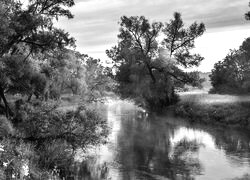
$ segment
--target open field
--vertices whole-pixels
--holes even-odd
[[[250,128],[250,95],[231,95],[209,94],[201,91],[199,92],[190,92],[180,93],[181,100],[175,107],[175,115],[188,119],[193,122],[201,122],[206,124],[223,125],[229,126],[236,127]]]
[[[180,93],[180,97],[182,102],[193,102],[201,104],[224,104],[235,103],[239,103],[250,102],[250,95],[230,95],[212,94],[208,94],[208,92],[200,90],[201,91],[184,92]]]

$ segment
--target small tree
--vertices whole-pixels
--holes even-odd
[[[109,68],[104,67],[101,63],[100,59],[96,59],[89,57],[86,54],[84,58],[85,76],[86,90],[83,94],[83,99],[87,102],[93,102],[102,101],[103,99],[107,94],[107,92],[110,92],[114,83],[112,79],[108,76],[108,70]]]

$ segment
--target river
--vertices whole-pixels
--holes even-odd
[[[110,128],[110,134],[108,138],[108,143],[95,148],[91,148],[85,153],[89,155],[85,160],[80,169],[81,179],[92,180],[106,179],[111,180],[163,180],[167,179],[176,180],[216,180],[233,179],[237,177],[242,177],[250,172],[250,132],[243,130],[236,130],[227,128],[206,126],[198,124],[190,124],[185,120],[176,118],[171,115],[157,116],[144,113],[130,102],[122,101],[109,101],[107,109],[107,117]]]

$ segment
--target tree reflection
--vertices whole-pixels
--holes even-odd
[[[218,130],[215,135],[215,142],[218,147],[224,149],[228,155],[233,155],[235,156],[249,158],[250,146],[250,133],[248,132],[244,132],[244,130],[239,131],[233,130],[226,131],[220,130]]]
[[[194,126],[194,128],[198,128],[202,129],[206,131],[213,136],[215,144],[218,149],[223,149],[231,163],[233,163],[239,166],[242,164],[241,162],[243,158],[249,161],[250,163],[250,133],[248,130],[240,129],[229,129],[228,127],[226,131],[224,127],[217,127],[217,128],[209,126],[202,126],[198,125],[200,126]]]
[[[156,180],[158,176],[173,179],[181,178],[188,179],[193,179],[194,175],[200,174],[202,170],[202,166],[199,161],[195,156],[202,145],[195,141],[188,141],[187,139],[183,139],[175,144],[171,144],[170,139],[171,135],[176,127],[174,127],[175,125],[166,124],[152,116],[141,119],[130,117],[121,120],[122,126],[123,128],[119,135],[118,142],[121,150],[117,157],[125,172],[134,172],[133,175],[128,177],[128,173],[124,174],[124,179],[135,179],[131,176],[142,177],[147,177],[149,176]]]
[[[124,110],[120,107],[121,111],[115,113],[119,119],[114,119],[119,126],[117,133],[109,148],[112,154],[112,158],[105,161],[101,161],[97,157],[89,163],[82,164],[81,171],[83,172],[78,171],[78,179],[89,180],[109,179],[122,180],[149,179],[164,179],[179,180],[177,179],[191,180],[202,174],[207,175],[208,162],[203,159],[199,159],[204,152],[211,151],[218,152],[218,149],[223,149],[223,154],[220,156],[226,157],[228,161],[225,163],[230,165],[245,166],[243,161],[249,161],[250,133],[236,130],[222,128],[205,126],[197,124],[190,124],[184,123],[173,118],[163,118],[152,115],[148,115],[144,113],[129,109]],[[238,180],[249,176],[244,176],[240,177],[240,171]],[[217,176],[212,174],[212,177]]]
[[[76,164],[75,171],[75,179],[78,180],[94,180],[92,179],[101,180],[106,180],[110,178],[108,178],[109,170],[107,163],[105,161],[103,164],[99,164],[99,165],[92,159],[94,161],[88,163],[85,161],[77,165]]]

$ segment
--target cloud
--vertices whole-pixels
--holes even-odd
[[[167,22],[172,18],[173,12],[177,11],[182,13],[182,16],[185,23],[187,25],[195,21],[205,23],[208,33],[218,31],[230,30],[230,28],[239,28],[246,27],[250,22],[247,22],[244,18],[244,14],[249,10],[248,3],[244,0],[211,0],[207,1],[201,0],[125,0],[76,0],[76,5],[71,9],[73,14],[75,15],[74,19],[68,21],[65,19],[59,21],[58,26],[69,31],[71,35],[75,37],[77,40],[78,49],[83,52],[92,54],[94,51],[96,55],[102,56],[99,58],[105,58],[105,50],[109,48],[117,42],[117,36],[119,27],[118,22],[120,17],[123,15],[131,16],[132,15],[143,15],[151,21],[156,21]]]

